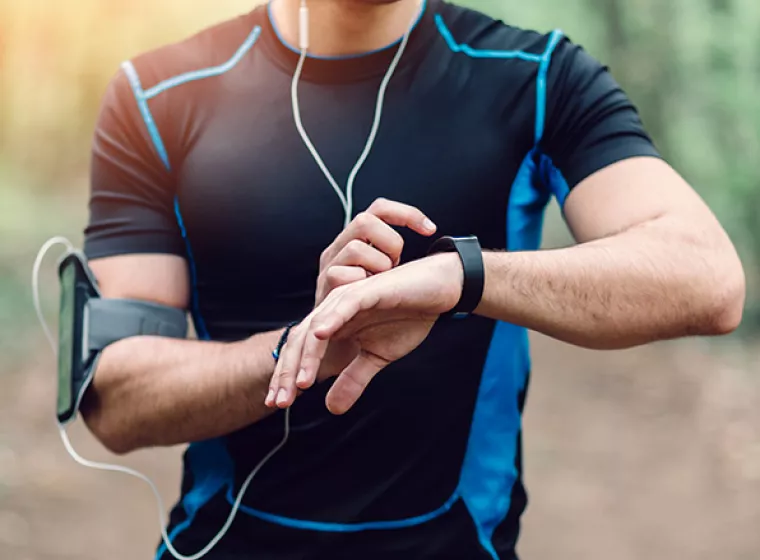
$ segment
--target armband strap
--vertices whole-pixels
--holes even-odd
[[[179,309],[144,301],[125,299],[109,299],[93,298],[86,303],[84,317],[84,341],[87,354],[99,352],[116,341],[135,336],[156,336],[181,339],[187,337],[188,325],[186,312]]]
[[[155,336],[185,339],[189,328],[186,311],[151,302],[129,299],[103,299],[85,255],[77,251],[69,251],[59,263],[59,276],[61,284],[58,348],[58,387],[57,418],[61,425],[74,420],[86,391],[90,384],[102,352],[108,346],[120,340],[140,336]]]

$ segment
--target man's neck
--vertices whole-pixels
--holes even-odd
[[[395,2],[375,4],[358,0],[309,0],[309,54],[323,56],[336,56],[358,54],[382,48],[401,38],[410,27],[420,10],[421,0],[399,0]],[[294,46],[298,45],[299,14],[300,0],[273,0],[271,9],[275,24],[286,42]]]

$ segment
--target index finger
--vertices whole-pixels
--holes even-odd
[[[419,209],[413,206],[399,202],[383,198],[377,198],[369,207],[366,212],[379,218],[384,222],[390,225],[401,227],[406,227],[422,235],[427,236],[434,234],[437,228],[435,224]]]

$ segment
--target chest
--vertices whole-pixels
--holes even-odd
[[[294,124],[289,80],[285,77],[231,92],[208,110],[190,144],[178,176],[179,202],[198,268],[199,286],[208,288],[224,284],[225,289],[213,291],[227,294],[252,287],[268,297],[295,297],[313,291],[320,254],[343,228],[344,206],[305,145]],[[493,108],[462,92],[436,88],[417,93],[402,85],[388,90],[377,134],[368,156],[356,176],[352,192],[353,215],[367,208],[376,198],[383,197],[417,206],[438,224],[440,235],[478,235],[486,248],[504,249],[509,188],[529,146],[528,130],[519,114],[510,119],[496,113]],[[311,141],[345,195],[348,176],[365,147],[372,126],[378,85],[373,81],[330,88],[306,82],[299,89],[302,121]],[[407,231],[400,231],[405,238],[404,261],[424,256],[431,241]]]

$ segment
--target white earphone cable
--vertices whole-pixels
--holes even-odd
[[[291,98],[295,123],[297,129],[305,145],[327,180],[337,195],[343,207],[345,215],[344,228],[348,226],[353,216],[353,190],[356,177],[369,156],[377,135],[381,121],[386,91],[405,51],[414,25],[410,25],[403,37],[395,55],[381,83],[378,93],[372,126],[363,150],[357,161],[352,169],[347,182],[345,195],[322,159],[303,126],[298,95],[298,87],[307,55],[308,45],[308,39],[299,38],[300,56],[291,84]],[[302,0],[300,13],[299,30],[308,29],[308,13],[305,0]]]
[[[291,98],[295,123],[302,140],[338,197],[345,212],[344,228],[350,223],[353,211],[353,187],[357,176],[372,149],[380,126],[386,90],[406,48],[413,26],[409,27],[403,38],[379,88],[372,126],[363,150],[348,178],[345,196],[311,141],[302,123],[298,95],[298,86],[308,50],[308,13],[305,0],[301,1],[299,27],[299,45],[301,52],[291,85]],[[227,520],[214,538],[199,552],[190,556],[183,555],[175,549],[166,530],[167,520],[163,499],[153,481],[145,475],[128,467],[91,461],[82,457],[72,446],[64,425],[58,424],[61,439],[66,450],[77,463],[85,467],[98,470],[125,474],[141,480],[148,485],[156,500],[162,539],[168,551],[178,560],[200,560],[217,545],[229,530],[240,508],[244,496],[251,483],[262,467],[287,443],[290,432],[290,408],[284,413],[284,432],[282,440],[255,466],[241,486]],[[64,245],[69,253],[74,251],[73,245],[64,237],[54,237],[43,244],[35,260],[32,273],[32,288],[35,311],[54,355],[58,354],[56,341],[43,314],[40,299],[39,274],[45,256],[55,245]]]
[[[36,314],[48,342],[55,355],[57,356],[57,346],[53,335],[44,317],[40,299],[39,276],[42,264],[45,256],[54,246],[59,245],[65,246],[68,252],[73,252],[74,248],[68,239],[58,236],[46,241],[40,249],[35,259],[32,272],[32,294]]]
[[[211,551],[225,536],[239,511],[244,496],[253,479],[264,465],[286,444],[290,433],[290,409],[286,409],[284,416],[285,425],[283,437],[279,444],[275,447],[255,466],[241,486],[229,515],[223,526],[214,538],[199,552],[190,556],[183,555],[175,549],[166,530],[167,521],[163,499],[153,481],[145,475],[128,467],[91,461],[82,457],[72,446],[64,425],[58,424],[59,433],[66,450],[73,459],[82,466],[96,470],[122,473],[144,481],[149,487],[156,500],[161,534],[164,543],[168,551],[178,560],[199,560]],[[73,245],[66,239],[62,237],[53,237],[43,245],[38,253],[33,266],[32,279],[33,300],[36,313],[53,353],[57,357],[58,352],[55,340],[44,316],[40,300],[39,275],[42,263],[47,253],[56,245],[64,245],[69,253],[74,251]]]

